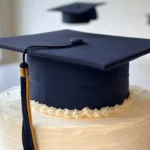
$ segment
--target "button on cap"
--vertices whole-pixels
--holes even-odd
[[[78,39],[72,38],[70,41],[71,43],[76,45],[84,43],[83,42],[83,40],[82,39]]]

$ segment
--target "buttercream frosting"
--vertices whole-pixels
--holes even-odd
[[[150,146],[150,132],[149,128],[150,124],[150,92],[147,90],[139,87],[131,86],[130,90],[134,97],[134,101],[131,106],[124,110],[117,113],[112,114],[106,117],[74,119],[72,119],[57,117],[52,116],[46,113],[32,109],[33,122],[39,150],[89,150],[149,150]],[[20,95],[17,87],[8,91],[1,93],[0,96],[0,150],[22,150],[22,137],[21,139],[22,121]]]
[[[134,96],[131,92],[130,95],[127,99],[124,100],[123,104],[119,105],[117,105],[110,107],[104,107],[100,109],[95,109],[93,110],[87,107],[86,107],[81,110],[76,110],[78,109],[73,110],[65,109],[58,109],[54,107],[49,107],[43,104],[39,104],[38,102],[32,101],[31,100],[32,109],[36,111],[38,111],[47,115],[53,116],[56,117],[66,118],[73,119],[90,118],[94,118],[107,117],[113,114],[119,113],[132,106],[133,103],[135,99],[134,100]]]

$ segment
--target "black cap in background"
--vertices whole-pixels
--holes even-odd
[[[97,19],[98,16],[97,13],[95,6],[96,8],[97,6],[105,4],[106,3],[85,3],[77,2],[72,4],[71,4],[58,7],[57,8],[49,9],[51,11],[58,11],[62,12],[62,16],[63,22],[70,23],[87,23],[92,20]]]

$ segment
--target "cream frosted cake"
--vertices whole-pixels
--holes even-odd
[[[129,87],[129,62],[150,52],[150,39],[144,39],[114,36],[86,33],[69,30],[61,30],[52,32],[30,35],[16,37],[0,38],[0,48],[12,50],[23,53],[22,58],[22,62],[20,65],[20,88],[14,88],[0,94],[0,150],[90,150],[150,150],[150,91],[136,86]]]
[[[93,150],[149,150],[150,146],[150,132],[149,128],[150,124],[150,93],[148,90],[134,86],[131,86],[130,90],[132,95],[124,104],[120,105],[121,107],[117,106],[109,108],[101,108],[104,110],[96,110],[98,114],[94,116],[94,111],[84,113],[89,113],[89,115],[82,116],[78,111],[77,116],[78,115],[83,118],[71,117],[76,115],[69,115],[73,113],[68,110],[69,119],[67,119],[67,114],[61,113],[57,110],[53,110],[53,111],[58,113],[53,113],[52,114],[52,109],[40,104],[33,101],[31,104],[32,108],[33,122],[37,139],[38,147],[39,150]],[[4,92],[0,94],[0,150],[23,150],[21,136],[22,125],[21,104],[19,88],[16,87],[10,90]]]

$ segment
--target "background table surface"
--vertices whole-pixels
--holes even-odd
[[[150,56],[145,56],[140,58],[136,60],[135,60],[130,63],[130,84],[135,85],[137,85],[146,88],[150,89]],[[16,63],[14,64],[0,66],[0,92],[5,90],[14,86],[18,86],[20,81],[19,72],[19,62],[17,65]]]

